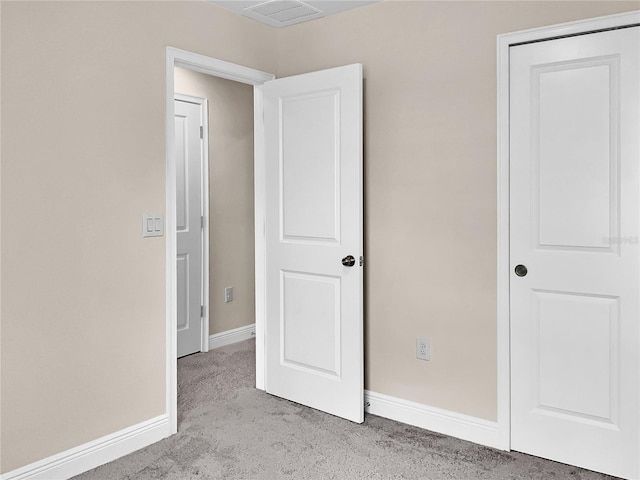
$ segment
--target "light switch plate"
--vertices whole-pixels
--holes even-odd
[[[146,213],[143,214],[142,227],[142,233],[143,237],[154,237],[163,236],[164,232],[164,216],[161,214]]]

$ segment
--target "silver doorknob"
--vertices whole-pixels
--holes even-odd
[[[351,267],[355,265],[355,260],[354,256],[350,255],[348,255],[342,259],[342,263],[344,266]]]
[[[514,271],[517,276],[522,277],[526,276],[528,272],[527,267],[521,264],[520,264],[516,266]]]

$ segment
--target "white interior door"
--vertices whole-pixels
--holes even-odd
[[[266,161],[266,379],[266,392],[357,422],[363,422],[363,271],[360,259],[363,253],[362,164],[362,66],[357,64],[308,74],[274,80],[264,84],[264,106]],[[342,258],[353,256],[353,266],[343,266]]]
[[[511,389],[511,449],[627,478],[640,477],[639,309],[640,129],[640,28],[634,27],[517,46],[510,48],[510,137]],[[528,270],[525,276],[517,276],[516,265],[524,265]]]
[[[199,104],[175,99],[176,185],[177,272],[177,353],[178,357],[201,351],[202,339],[201,311],[202,299],[202,207],[202,161],[203,157],[201,133],[202,119],[202,108]]]

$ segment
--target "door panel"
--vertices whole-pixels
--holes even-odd
[[[339,242],[340,214],[340,152],[336,149],[339,145],[339,91],[334,91],[295,95],[281,99],[280,127],[282,147],[284,154],[281,159],[282,217],[282,237],[286,240],[301,241]]]
[[[617,158],[610,154],[610,138],[615,133],[618,106],[618,57],[609,57],[595,59],[587,59],[533,67],[533,94],[538,99],[532,103],[533,147],[533,167],[537,172],[538,187],[533,191],[539,195],[533,204],[540,209],[537,216],[538,244],[543,247],[558,247],[607,249],[609,245],[603,242],[603,236],[613,236],[617,228]]]
[[[201,309],[202,299],[202,232],[201,223],[202,201],[202,142],[200,137],[201,115],[201,105],[184,101],[175,100],[176,176],[176,219],[177,241],[177,344],[178,357],[201,351],[202,341]]]
[[[186,107],[176,101],[176,109],[175,122],[176,128],[175,132],[176,152],[175,162],[176,166],[176,228],[178,232],[186,232],[189,218],[188,213],[189,201],[188,194],[189,190],[188,179],[188,137],[189,131],[188,112],[182,112],[178,114],[177,109],[186,110]]]
[[[511,47],[510,56],[510,135],[511,379],[512,449],[632,479],[639,477],[640,369],[638,352],[640,345],[640,251],[638,243],[640,211],[640,150],[639,143],[640,28],[635,27]],[[514,271],[517,264],[527,265],[528,273],[520,278]]]
[[[537,302],[535,313],[538,333],[537,345],[534,351],[537,357],[535,361],[539,368],[537,388],[538,408],[553,413],[612,423],[613,408],[617,403],[617,359],[620,354],[617,339],[619,298],[563,292],[551,292],[533,291]]]
[[[266,160],[266,231],[267,251],[266,388],[267,392],[358,422],[363,422],[363,383],[362,268],[359,263],[349,268],[340,262],[347,255],[362,256],[362,76],[360,64],[345,67],[275,80],[264,85]]]
[[[177,331],[181,332],[188,329],[190,324],[189,311],[189,289],[189,255],[188,254],[177,254],[177,308],[178,312],[177,317]]]
[[[341,324],[340,301],[340,278],[283,271],[281,292],[282,314],[282,353],[281,364],[295,368],[310,369],[311,373],[322,372],[340,378],[340,328]],[[312,340],[303,342],[299,340],[306,337]]]

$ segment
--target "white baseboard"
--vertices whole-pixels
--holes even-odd
[[[9,472],[0,475],[0,480],[63,480],[82,473],[152,444],[170,435],[170,424],[168,416],[165,414],[60,453]]]
[[[364,394],[365,404],[365,411],[372,414],[454,437],[466,440],[483,445],[507,450],[501,440],[497,422],[487,420],[429,406],[366,390]]]
[[[253,338],[255,338],[255,324],[251,324],[246,326],[241,327],[209,336],[209,349],[213,349]]]

